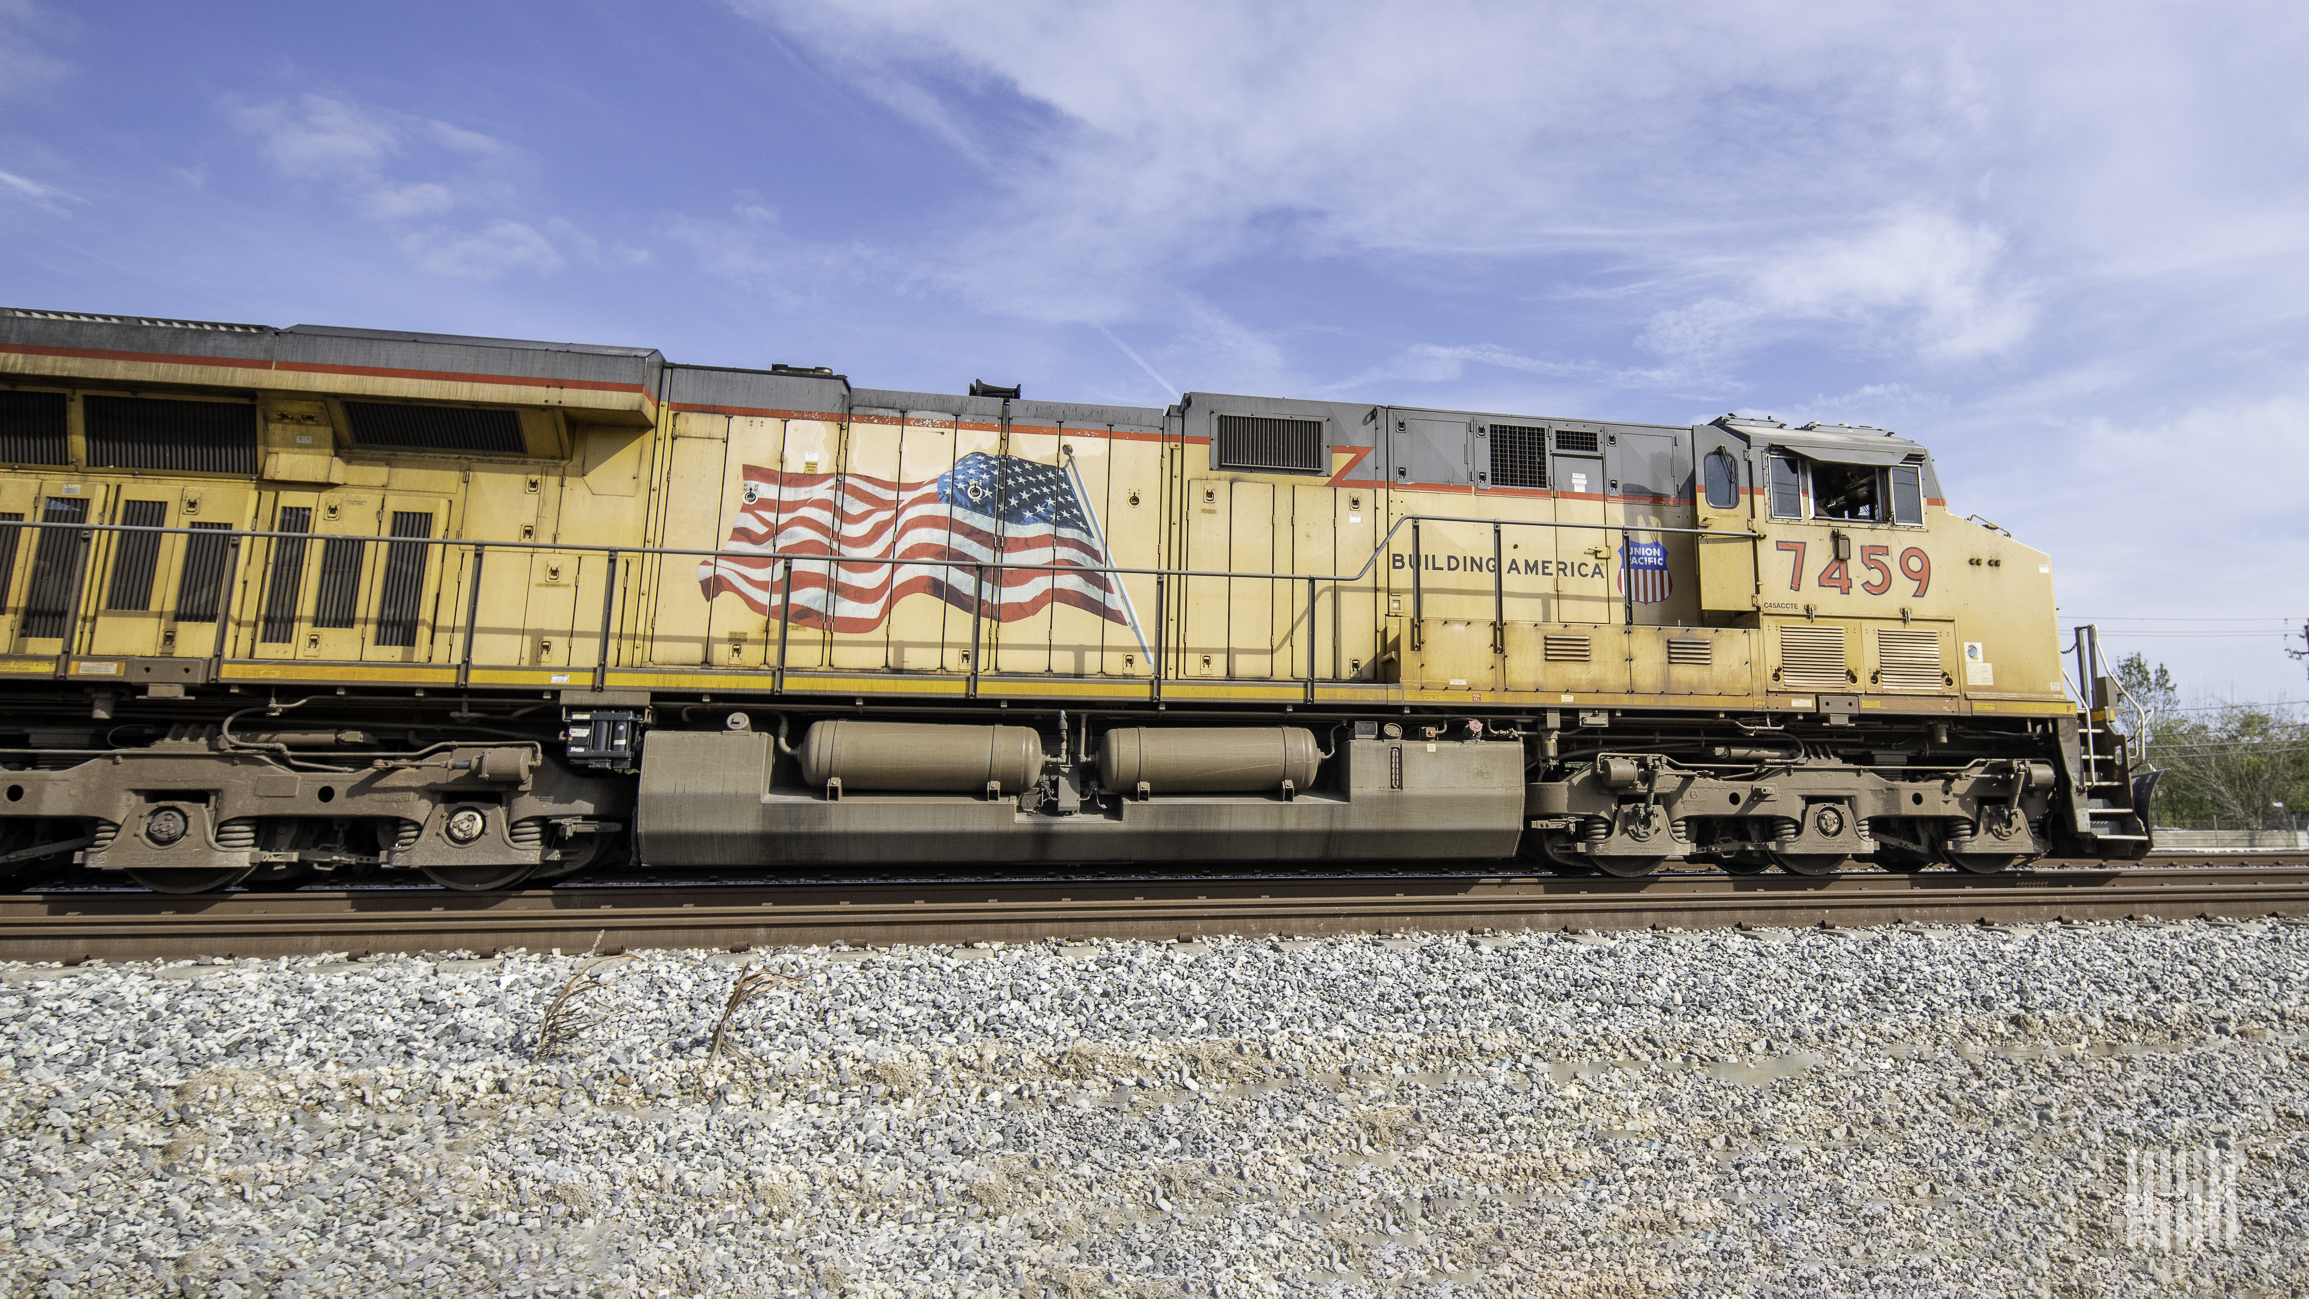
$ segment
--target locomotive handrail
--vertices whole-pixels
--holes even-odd
[[[603,588],[602,649],[592,672],[595,689],[604,686],[610,658],[608,647],[618,601],[620,566],[633,556],[687,557],[708,560],[739,559],[782,567],[776,689],[784,689],[794,565],[910,564],[972,570],[972,627],[967,696],[976,698],[982,663],[986,571],[1068,572],[1154,577],[1158,609],[1166,610],[1170,577],[1307,583],[1309,624],[1306,683],[1310,703],[1320,674],[1319,643],[1313,624],[1322,583],[1351,585],[1366,580],[1407,523],[1413,530],[1413,645],[1417,645],[1423,610],[1424,578],[1418,527],[1422,522],[1488,525],[1493,531],[1494,646],[1500,650],[1505,620],[1504,568],[1500,564],[1500,536],[1506,527],[1565,528],[1620,532],[1624,548],[1634,532],[1757,538],[1763,533],[1601,521],[1515,520],[1412,514],[1398,517],[1354,574],[1320,574],[1040,562],[607,545],[555,541],[414,537],[351,533],[111,524],[53,520],[0,521],[0,536],[15,528],[75,531],[88,543],[97,532],[206,538],[223,546],[214,619],[220,629],[209,657],[211,679],[219,677],[227,657],[228,628],[236,622],[231,591],[242,571],[244,538],[305,543],[316,539],[402,547],[471,548],[473,563],[460,580],[468,585],[455,665],[457,688],[469,686],[479,625],[482,567],[489,548],[609,556],[611,570]],[[63,620],[65,645],[58,656],[57,677],[67,675],[86,618],[83,606],[95,547],[83,544],[72,559],[71,592]],[[1156,617],[1152,646],[1140,635],[1159,700],[1167,645],[1168,616]],[[33,596],[29,587],[20,599],[28,605]]]
[[[36,520],[0,521],[0,532],[19,528],[191,536],[223,540],[254,539],[337,540],[437,547],[482,547],[631,556],[648,555],[735,558],[773,561],[908,564],[1035,570],[1059,569],[1129,575],[1159,575],[1356,583],[1371,574],[1377,560],[1405,524],[1425,522],[1468,523],[1500,527],[1570,528],[1587,530],[1755,538],[1767,535],[1756,531],[1732,531],[1621,522],[1578,522],[1498,519],[1416,514],[1399,516],[1357,572],[1321,574],[1058,563],[1022,563],[988,560],[928,560],[917,557],[639,546],[475,538],[402,537],[378,534],[177,527]]]

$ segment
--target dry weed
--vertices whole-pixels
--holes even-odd
[[[555,996],[544,1013],[532,1052],[532,1059],[540,1059],[550,1052],[564,1048],[585,1032],[615,1017],[619,1012],[612,1002],[609,984],[593,972],[603,965],[627,960],[623,955],[596,958],[580,968]]]
[[[797,984],[800,979],[776,973],[765,967],[758,969],[750,966],[743,970],[734,985],[713,1034],[707,1067],[709,1071],[719,1064],[723,1052],[726,1035],[736,1014],[750,999],[772,986]]]

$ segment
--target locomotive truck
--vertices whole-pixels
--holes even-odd
[[[1928,449],[1880,429],[1736,416],[1676,426],[1192,392],[1165,408],[1043,401],[980,382],[960,396],[860,388],[828,368],[686,366],[644,349],[297,325],[289,328],[16,309],[0,320],[0,874],[47,878],[68,870],[178,893],[413,870],[451,888],[507,889],[609,864],[649,868],[1257,862],[1519,861],[1541,870],[1639,876],[1675,859],[1735,872],[2007,867],[2044,855],[2137,859],[2149,846],[2089,628],[2069,683],[2048,555],[1948,506]]]

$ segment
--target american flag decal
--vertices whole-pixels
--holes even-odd
[[[1631,593],[1633,602],[1647,604],[1662,602],[1672,591],[1672,582],[1668,567],[1666,545],[1662,542],[1633,542],[1622,548],[1623,564],[1622,589]]]
[[[790,622],[848,633],[871,631],[884,623],[894,602],[910,594],[929,593],[957,608],[1005,622],[1031,617],[1058,602],[1137,630],[1131,606],[1117,576],[1089,570],[1111,563],[1092,508],[1073,468],[973,451],[933,480],[897,481],[860,474],[792,473],[748,465],[744,470],[743,509],[721,550],[726,552],[700,564],[698,574],[706,599],[729,592],[766,617],[785,617],[779,564],[768,555],[831,555],[902,559],[897,564],[796,561],[792,576]],[[981,592],[970,564],[976,562],[1058,566],[986,571]]]

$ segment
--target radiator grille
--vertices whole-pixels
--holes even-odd
[[[1218,416],[1214,463],[1221,468],[1294,472],[1316,472],[1325,468],[1322,421],[1222,415]]]
[[[197,401],[92,395],[82,398],[90,466],[242,474],[254,474],[257,469],[257,434],[255,405],[241,402]]]
[[[1713,642],[1708,640],[1670,639],[1667,643],[1667,658],[1670,665],[1712,666]]]
[[[1851,684],[1845,656],[1845,628],[1835,627],[1781,625],[1779,634],[1781,658],[1780,683],[1791,688],[1840,689]]]
[[[432,547],[406,540],[388,545],[382,576],[375,645],[390,647],[414,647],[427,566]],[[430,537],[432,514],[428,512],[394,512],[390,534],[396,538],[422,539]]]
[[[179,623],[212,623],[216,621],[220,587],[225,578],[228,553],[227,523],[199,522],[191,525],[196,534],[188,537],[176,600],[176,616]]]
[[[341,629],[354,627],[361,571],[366,543],[361,538],[331,537],[324,541],[313,625],[317,628]]]
[[[161,540],[159,533],[119,533],[111,579],[108,589],[106,607],[112,610],[149,610]],[[122,501],[120,519],[122,525],[157,528],[165,526],[167,506],[164,501]]]
[[[1564,430],[1557,430],[1555,436],[1558,451],[1594,453],[1600,450],[1598,434],[1592,431]]]
[[[1591,661],[1591,639],[1582,635],[1545,635],[1543,639],[1543,659],[1547,662],[1570,663],[1586,663]]]
[[[79,560],[86,542],[80,532],[63,528],[40,529],[34,552],[21,634],[34,638],[60,638],[65,635],[72,595],[78,577]],[[43,523],[80,523],[86,520],[87,500],[80,498],[46,498]]]
[[[67,396],[62,392],[0,391],[0,461],[11,464],[62,465],[69,463],[67,431]]]
[[[298,603],[301,592],[308,542],[302,537],[278,537],[272,539],[273,563],[268,580],[259,638],[261,643],[287,643],[294,639]],[[312,512],[310,507],[281,507],[275,530],[284,533],[309,533]]]
[[[1490,480],[1494,486],[1546,488],[1545,429],[1525,426],[1491,425],[1489,429],[1490,453]]]
[[[1879,629],[1877,637],[1882,686],[1889,690],[1938,691],[1945,688],[1939,638],[1934,631],[1906,629]]]
[[[344,405],[355,444],[362,447],[522,455],[528,451],[517,413],[511,410],[347,401]]]
[[[11,592],[18,545],[23,529],[15,525],[21,523],[24,517],[21,511],[0,513],[0,609],[4,609]]]

